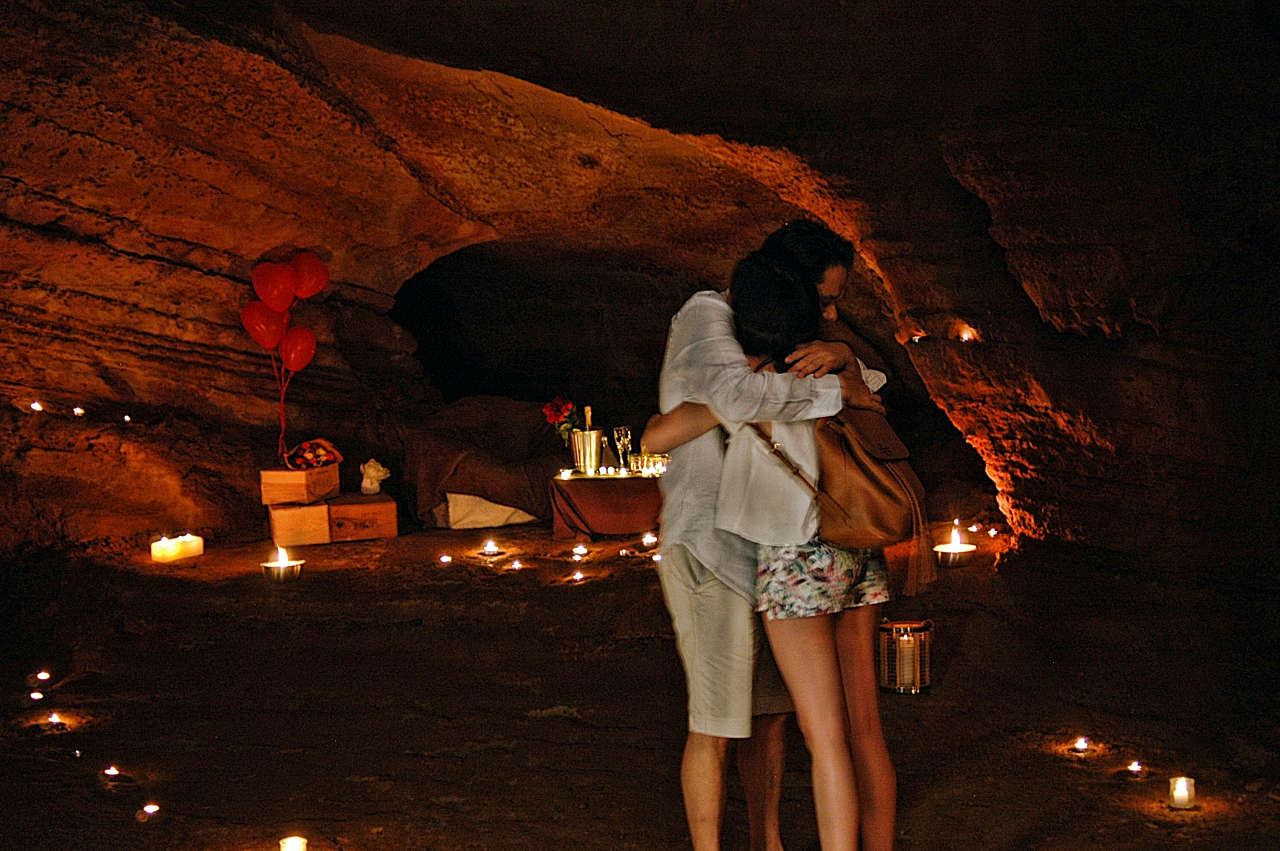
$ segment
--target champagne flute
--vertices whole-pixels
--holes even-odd
[[[631,435],[629,427],[625,426],[620,426],[613,429],[614,440],[618,450],[618,462],[622,469],[627,469],[629,465],[629,458],[631,450]]]

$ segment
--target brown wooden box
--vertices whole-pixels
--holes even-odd
[[[273,541],[277,547],[287,547],[330,543],[329,506],[324,502],[311,505],[269,505],[270,523]]]
[[[260,471],[261,500],[263,505],[291,504],[311,504],[335,495],[339,492],[339,464],[332,464],[326,466],[301,470],[290,470],[283,468],[273,468]]]
[[[397,509],[395,501],[385,494],[366,495],[362,494],[343,494],[328,501],[329,539],[334,542],[394,537],[398,535]]]

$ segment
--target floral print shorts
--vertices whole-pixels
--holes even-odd
[[[830,546],[815,539],[807,544],[776,547],[758,546],[756,588],[758,599],[756,609],[771,620],[835,613],[849,608],[886,602],[889,598],[889,578],[883,551],[872,549],[847,550]]]

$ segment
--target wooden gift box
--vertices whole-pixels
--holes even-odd
[[[283,468],[273,468],[260,471],[261,500],[263,505],[294,504],[311,504],[335,495],[339,493],[339,464],[299,470],[291,470]]]
[[[398,533],[397,509],[395,501],[385,494],[343,494],[328,500],[328,535],[331,542],[362,540],[379,538],[396,537]]]
[[[269,505],[270,523],[273,541],[277,547],[288,547],[331,543],[330,530],[329,507],[325,502],[310,505]]]

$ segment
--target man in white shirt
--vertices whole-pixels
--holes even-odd
[[[714,429],[671,450],[668,468],[660,482],[663,491],[661,580],[689,687],[689,730],[681,766],[682,788],[694,851],[718,851],[723,814],[728,742],[738,738],[738,761],[748,805],[753,851],[781,851],[778,817],[784,751],[783,724],[791,703],[761,636],[754,611],[755,545],[714,526],[724,453],[723,432]],[[879,405],[855,369],[849,375],[831,374],[854,360],[845,344],[812,343],[797,352],[792,373],[753,373],[734,335],[733,313],[726,295],[705,290],[694,294],[672,320],[660,381],[659,408],[665,414],[687,401],[706,403],[723,422],[788,422],[834,415],[844,402],[871,408]],[[819,224],[803,223],[820,229],[837,242],[834,256],[819,241],[815,264],[825,314],[832,313],[852,260],[852,246]],[[806,231],[799,242],[810,248],[814,243]],[[795,253],[776,245],[782,256]],[[803,269],[806,257],[792,264]]]

